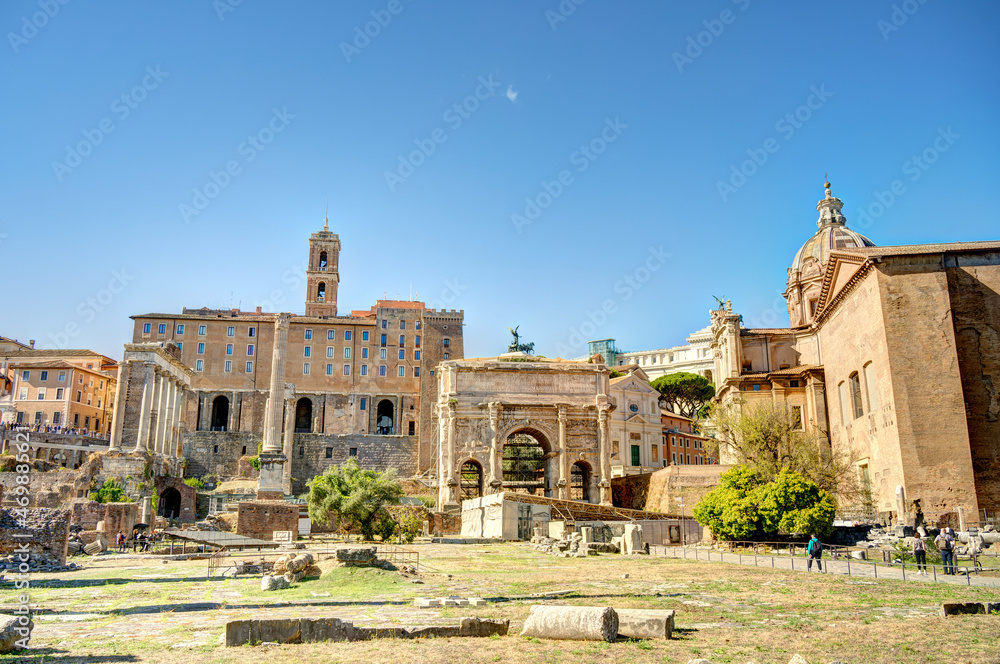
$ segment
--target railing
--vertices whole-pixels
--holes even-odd
[[[956,552],[954,561],[950,564],[933,563],[919,564],[901,559],[891,561],[863,560],[852,558],[849,547],[823,544],[823,552],[830,556],[821,558],[820,572],[827,573],[832,571],[850,576],[879,578],[880,570],[884,578],[901,578],[905,580],[920,576],[935,583],[945,582],[937,577],[965,575],[967,585],[971,585],[971,576],[996,578],[996,585],[1000,587],[1000,567],[988,567],[983,565],[983,554],[967,554]],[[798,569],[804,571],[810,567],[806,544],[789,542],[722,541],[710,546],[650,546],[650,554],[705,562],[727,562],[748,565],[796,570],[796,558],[807,560],[799,562]],[[903,552],[887,551],[898,556]],[[831,570],[831,565],[837,565],[836,570]]]

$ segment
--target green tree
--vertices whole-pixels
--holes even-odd
[[[310,490],[307,500],[310,518],[319,522],[330,525],[332,520],[336,527],[359,530],[365,539],[372,540],[376,531],[386,532],[390,529],[386,519],[394,522],[386,509],[387,505],[396,504],[404,493],[392,469],[382,472],[360,469],[355,459],[351,459],[346,465],[330,467],[325,473],[314,478],[309,482]]]
[[[715,389],[711,382],[703,376],[687,372],[679,372],[658,377],[649,384],[658,391],[672,411],[685,417],[694,418],[699,412],[712,398],[715,394]]]
[[[814,533],[823,537],[831,532],[836,506],[830,494],[802,475],[786,469],[781,471],[772,481],[767,481],[755,470],[746,466],[737,466],[721,475],[719,485],[705,496],[696,506],[693,513],[699,524],[709,527],[717,538],[725,540],[741,540],[758,539],[779,535]]]
[[[130,498],[126,495],[122,486],[117,480],[111,479],[107,479],[100,488],[90,494],[90,500],[100,503],[132,502]]]

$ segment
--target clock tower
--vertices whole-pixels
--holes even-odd
[[[338,236],[330,231],[328,225],[328,218],[325,218],[322,231],[311,234],[309,242],[309,258],[307,272],[307,290],[305,308],[305,315],[313,317],[332,317],[337,315],[337,294],[339,282],[339,262],[340,242]]]

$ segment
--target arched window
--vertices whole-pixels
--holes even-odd
[[[542,442],[531,433],[518,432],[509,436],[503,448],[502,461],[502,484],[505,491],[534,494],[543,495],[546,489],[546,467],[545,450]]]
[[[482,466],[475,461],[466,461],[461,467],[460,478],[460,500],[467,500],[477,498],[483,496],[483,473]]]
[[[319,269],[326,269],[328,262],[327,251],[321,251],[319,259]]]
[[[394,420],[394,406],[391,400],[383,399],[377,404],[376,413],[376,433],[380,435],[392,435],[394,432],[393,428]]]
[[[853,408],[853,415],[855,419],[864,415],[861,391],[860,381],[858,373],[854,372],[849,377],[849,387],[851,400],[851,404]]]
[[[312,404],[311,399],[304,397],[298,400],[296,404],[295,415],[294,429],[296,433],[312,433]]]
[[[325,295],[326,287],[324,282],[320,282],[317,287],[317,300],[321,301],[325,300]]]
[[[210,426],[212,431],[226,431],[228,426],[229,406],[229,401],[227,397],[223,396],[218,396],[212,401],[211,418]]]

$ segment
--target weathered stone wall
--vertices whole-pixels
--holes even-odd
[[[43,508],[28,509],[26,519],[21,520],[19,511],[0,507],[0,557],[20,551],[22,543],[27,545],[30,552],[41,557],[50,557],[60,565],[65,565],[66,561],[70,519],[69,511]],[[29,537],[15,537],[27,533]]]
[[[1000,509],[1000,254],[969,258],[959,257],[946,264],[946,268],[960,375],[964,397],[975,484],[979,507],[994,510]],[[966,514],[967,521],[977,520]]]
[[[298,531],[299,506],[283,502],[257,501],[240,502],[238,506],[237,534],[250,537],[271,541],[273,531]]]
[[[612,478],[612,501],[614,506],[628,509],[645,510],[652,474],[640,474],[621,477]]]
[[[172,518],[177,518],[183,522],[192,522],[197,520],[197,492],[195,488],[185,484],[181,478],[162,476],[156,479],[154,488],[158,497],[158,510],[159,515],[165,515],[165,492],[171,489],[176,490],[180,495],[179,514]]]
[[[732,466],[718,465],[708,465],[706,466],[671,466],[655,472],[651,475],[644,510],[677,515],[681,514],[681,503],[683,503],[683,516],[691,517],[693,508],[704,496],[718,485],[718,477]],[[676,498],[682,499],[679,503]]]
[[[422,354],[421,363],[423,372],[420,383],[419,452],[417,463],[420,473],[436,467],[437,461],[432,451],[437,449],[439,424],[434,411],[438,393],[438,366],[447,352],[450,360],[464,359],[463,323],[465,311],[443,310],[426,310],[423,315],[422,330]],[[446,338],[450,341],[448,346],[443,346]]]

